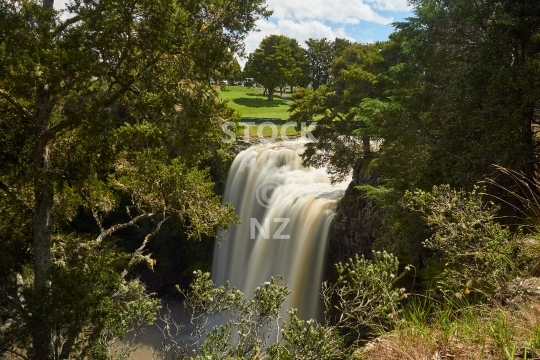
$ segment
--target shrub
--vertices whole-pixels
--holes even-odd
[[[323,284],[323,301],[326,307],[325,323],[321,324],[312,319],[306,321],[298,318],[295,309],[289,309],[290,322],[283,322],[281,315],[282,305],[291,291],[284,285],[281,277],[271,279],[257,288],[252,298],[246,297],[243,293],[227,284],[223,286],[215,286],[209,274],[197,270],[189,291],[178,290],[185,296],[185,306],[191,314],[191,322],[195,329],[193,341],[189,344],[176,343],[176,334],[169,329],[179,328],[169,317],[164,319],[166,326],[161,330],[165,336],[164,347],[158,351],[161,358],[248,359],[344,359],[352,353],[352,347],[347,348],[347,338],[342,334],[349,334],[348,338],[357,341],[392,328],[398,319],[400,301],[405,298],[405,289],[396,289],[395,284],[401,278],[398,259],[394,255],[384,252],[374,252],[372,260],[357,256],[344,264],[336,264],[338,279],[335,284]],[[210,329],[212,316],[219,315],[224,321]],[[334,319],[330,318],[331,309],[336,309],[338,313]],[[195,349],[190,355],[188,349]]]
[[[356,341],[362,340],[372,335],[381,333],[392,328],[398,318],[400,301],[406,297],[405,289],[396,289],[396,282],[404,275],[399,273],[399,262],[397,257],[384,251],[375,251],[372,260],[357,255],[344,264],[340,263],[336,264],[338,278],[335,284],[323,283],[323,298],[326,308],[327,322],[332,322],[338,328],[346,332]],[[337,310],[337,314],[332,315],[331,309]]]
[[[497,223],[496,216],[499,208],[491,202],[486,202],[482,200],[481,188],[476,187],[470,192],[459,190],[451,189],[449,185],[433,186],[431,193],[418,190],[406,193],[404,199],[410,209],[421,212],[426,220],[426,224],[435,231],[424,243],[425,247],[436,252],[435,259],[442,265],[440,271],[435,272],[434,276],[439,289],[455,291],[459,295],[474,293],[482,297],[492,294],[515,275],[515,265],[514,249],[511,242],[512,236],[509,230]]]
[[[311,319],[306,321],[300,320],[296,315],[296,309],[292,309],[288,311],[291,319],[288,324],[283,323],[283,329],[280,342],[269,347],[268,352],[270,359],[288,360],[299,359],[340,359],[345,357],[345,350],[343,340],[336,328],[329,326],[324,326]]]
[[[248,359],[256,358],[265,353],[271,336],[279,326],[281,319],[280,311],[283,303],[291,291],[283,283],[280,277],[276,279],[272,278],[257,288],[252,298],[247,297],[240,291],[227,284],[223,286],[216,286],[211,279],[210,274],[199,271],[194,271],[195,278],[190,287],[190,291],[183,291],[177,288],[185,297],[185,305],[191,316],[191,322],[195,329],[193,342],[189,344],[174,343],[175,333],[168,337],[168,341],[175,346],[160,351],[169,354],[174,354],[178,358],[188,358],[188,349],[196,349],[194,356],[208,359]],[[220,324],[209,329],[210,319],[215,319],[215,315],[219,315],[223,319]]]

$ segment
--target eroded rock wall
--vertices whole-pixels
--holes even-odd
[[[379,177],[376,165],[377,157],[370,157],[361,160],[355,167],[353,174],[353,179],[339,204],[330,237],[328,261],[329,279],[332,281],[335,275],[334,264],[346,261],[357,254],[363,254],[367,259],[371,257],[373,241],[382,234],[382,221],[384,214],[384,210],[372,199],[366,198],[365,192],[356,188],[360,185],[369,185],[376,186],[379,182]]]

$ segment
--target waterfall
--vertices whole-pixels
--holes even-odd
[[[240,218],[240,224],[231,228],[228,232],[222,232],[216,242],[212,267],[213,280],[220,286],[227,281],[251,297],[255,288],[273,276],[282,275],[292,292],[284,306],[285,310],[292,307],[297,308],[299,317],[304,319],[320,318],[322,313],[320,297],[321,284],[323,280],[328,244],[328,237],[336,203],[343,195],[349,181],[332,185],[325,169],[303,168],[300,156],[304,149],[305,141],[284,141],[253,146],[237,155],[230,169],[224,195],[224,202],[234,206]]]

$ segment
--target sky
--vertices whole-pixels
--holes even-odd
[[[313,38],[317,39],[326,38],[330,40],[337,37],[344,38],[357,42],[370,42],[387,40],[389,35],[393,32],[392,22],[399,21],[412,15],[412,8],[407,4],[407,0],[267,0],[268,9],[273,10],[273,15],[267,20],[259,20],[257,24],[258,32],[251,32],[246,39],[246,54],[251,53],[257,48],[263,38],[272,34],[285,35],[295,39],[303,46],[306,39]],[[246,59],[239,59],[240,65],[244,66]]]

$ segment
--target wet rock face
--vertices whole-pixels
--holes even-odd
[[[254,137],[242,137],[238,136],[232,145],[231,148],[231,153],[235,155],[235,156],[242,151],[247,149],[253,145],[257,144],[261,141],[260,140]]]
[[[249,137],[242,136],[238,136],[231,145],[230,150],[232,154],[237,155],[242,151],[246,150],[252,146],[262,144],[271,141],[269,138],[263,138],[265,137],[260,138],[256,136],[247,136]],[[282,141],[279,138],[275,141]]]
[[[345,262],[356,254],[363,254],[366,258],[371,258],[372,246],[375,239],[381,235],[384,212],[373,200],[366,197],[363,191],[355,188],[360,185],[370,185],[374,186],[378,184],[379,178],[375,168],[369,165],[376,159],[372,158],[368,158],[363,160],[355,167],[352,180],[344,196],[339,203],[330,236],[328,261],[329,279],[331,282],[335,275],[334,264],[341,262]]]

